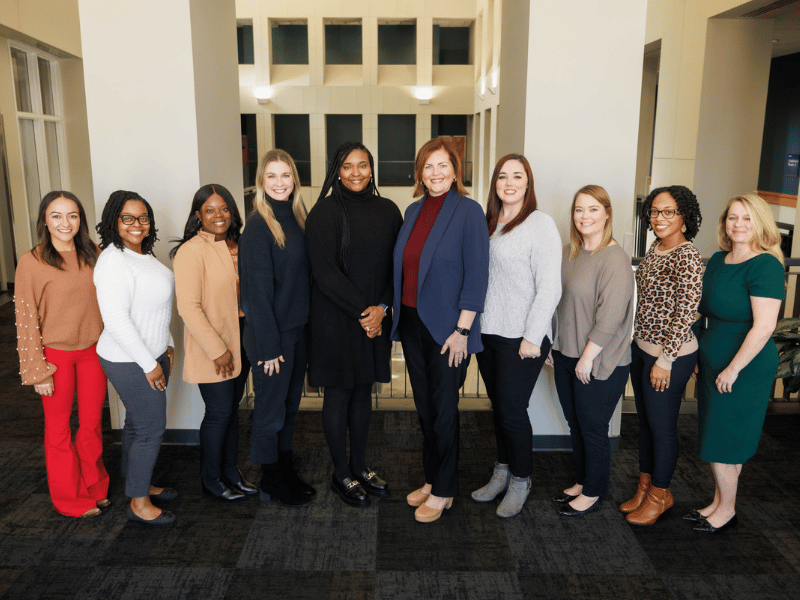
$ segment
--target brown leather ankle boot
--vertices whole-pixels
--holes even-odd
[[[668,488],[659,488],[651,485],[649,489],[644,503],[635,511],[628,514],[626,520],[630,523],[636,525],[652,525],[674,505],[674,500],[672,495]]]
[[[648,490],[650,486],[651,475],[648,473],[640,473],[640,477],[636,493],[631,499],[624,503],[619,507],[622,512],[626,513],[630,513],[638,509],[644,501]]]

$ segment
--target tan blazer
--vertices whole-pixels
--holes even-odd
[[[174,270],[178,311],[184,322],[184,361],[183,380],[189,383],[212,383],[224,380],[221,375],[217,375],[213,361],[230,349],[234,359],[234,377],[241,372],[241,351],[238,304],[236,289],[237,274],[226,241],[215,242],[212,234],[200,231],[197,235],[182,245],[174,258]]]

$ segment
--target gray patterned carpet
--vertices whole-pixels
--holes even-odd
[[[49,502],[42,446],[42,409],[38,396],[18,383],[12,306],[6,303],[0,315],[0,599],[32,599],[315,599],[628,599],[800,599],[800,416],[768,416],[758,455],[744,468],[739,496],[740,527],[719,536],[696,535],[680,515],[707,502],[713,490],[709,469],[694,456],[695,417],[686,415],[680,421],[682,450],[672,490],[678,503],[670,517],[651,528],[632,528],[615,507],[632,493],[637,479],[635,415],[624,415],[620,450],[613,455],[611,490],[601,511],[578,519],[559,518],[550,497],[571,482],[571,461],[568,453],[537,453],[531,498],[520,516],[504,521],[494,515],[495,504],[481,505],[469,500],[469,492],[487,481],[493,464],[493,437],[490,413],[462,412],[461,495],[436,524],[417,524],[403,497],[422,482],[420,454],[421,438],[414,413],[383,412],[373,415],[368,463],[390,481],[394,494],[363,511],[345,506],[327,487],[332,469],[317,412],[300,413],[295,448],[302,474],[318,488],[318,497],[308,509],[290,509],[252,499],[230,506],[200,494],[197,447],[163,446],[153,481],[179,489],[180,498],[165,504],[179,516],[176,524],[159,530],[127,522],[119,472],[120,446],[111,444],[108,432],[104,458],[113,480],[110,495],[114,505],[97,519],[79,520],[58,516]],[[247,478],[257,481],[261,474],[247,459],[250,412],[240,412],[242,463]]]

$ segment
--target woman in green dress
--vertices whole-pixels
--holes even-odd
[[[696,327],[699,343],[698,386],[698,434],[700,459],[711,463],[715,484],[714,500],[707,507],[684,516],[684,520],[696,522],[694,532],[717,533],[736,526],[735,504],[738,480],[744,463],[755,454],[763,425],[772,384],[778,364],[777,350],[771,336],[775,328],[784,294],[784,269],[779,234],[766,201],[753,194],[744,194],[730,200],[719,221],[718,242],[721,250],[710,259],[703,278],[703,293],[699,308],[701,315]]]

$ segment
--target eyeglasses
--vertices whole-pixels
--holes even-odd
[[[150,224],[150,217],[147,215],[140,215],[138,218],[131,215],[126,214],[119,216],[123,224],[128,225],[133,224],[136,220],[142,225],[146,225]]]
[[[679,214],[679,210],[675,209],[666,209],[662,210],[650,209],[648,212],[650,218],[656,218],[659,214],[663,214],[666,219],[671,219],[677,214]]]

